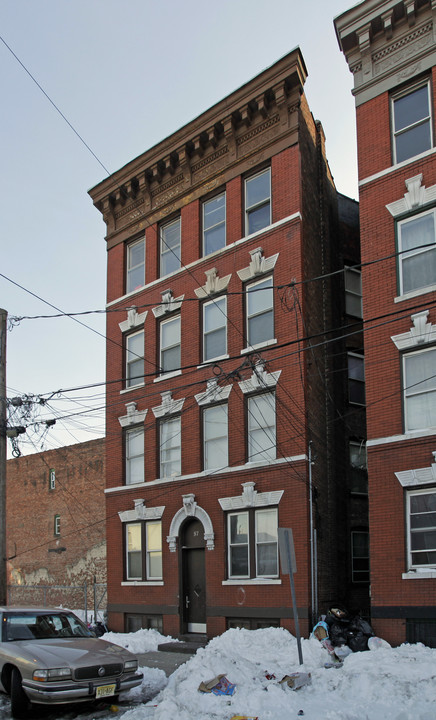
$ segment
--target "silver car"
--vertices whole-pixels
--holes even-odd
[[[1,636],[0,649],[0,689],[10,695],[12,716],[16,718],[27,718],[32,703],[45,704],[61,704],[90,701],[108,698],[114,699],[119,693],[141,684],[143,675],[137,671],[138,661],[134,655],[124,648],[97,638],[73,613],[62,609],[6,607],[0,607]]]

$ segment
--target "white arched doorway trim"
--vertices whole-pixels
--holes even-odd
[[[208,550],[214,550],[214,534],[212,522],[207,512],[196,503],[195,499],[195,495],[191,493],[182,496],[183,502],[183,506],[174,516],[171,522],[169,533],[167,540],[171,552],[176,552],[177,539],[179,535],[181,526],[184,521],[187,517],[194,517],[201,521],[204,528],[204,538],[206,542],[206,546]]]

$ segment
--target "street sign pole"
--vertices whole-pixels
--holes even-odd
[[[293,576],[296,571],[296,567],[292,528],[278,528],[279,540],[280,556],[282,567],[282,572],[289,573],[293,612],[298,651],[299,661],[301,666],[303,663],[303,659],[297,606],[294,580]]]

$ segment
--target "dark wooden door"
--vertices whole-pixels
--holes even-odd
[[[183,529],[182,562],[182,595],[183,617],[185,629],[189,632],[206,633],[206,592],[204,528],[199,520],[194,519],[185,525]]]

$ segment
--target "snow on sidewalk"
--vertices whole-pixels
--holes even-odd
[[[144,668],[144,685],[125,695],[136,701],[157,695],[147,704],[141,704],[122,715],[124,720],[229,720],[234,715],[256,716],[261,720],[290,720],[301,716],[306,720],[436,720],[436,650],[417,644],[350,654],[341,668],[324,669],[328,654],[314,637],[302,642],[304,665],[299,666],[296,639],[282,628],[266,628],[253,631],[233,629],[211,640],[205,648],[200,650],[167,679],[161,670]],[[154,650],[160,642],[167,640],[154,631],[143,630],[130,634],[108,633],[103,637],[139,653]],[[233,697],[200,693],[197,688],[202,680],[206,681],[222,673],[237,687]],[[312,684],[295,691],[278,683],[284,676],[296,671],[311,672]],[[275,679],[267,679],[264,674],[275,675]]]

